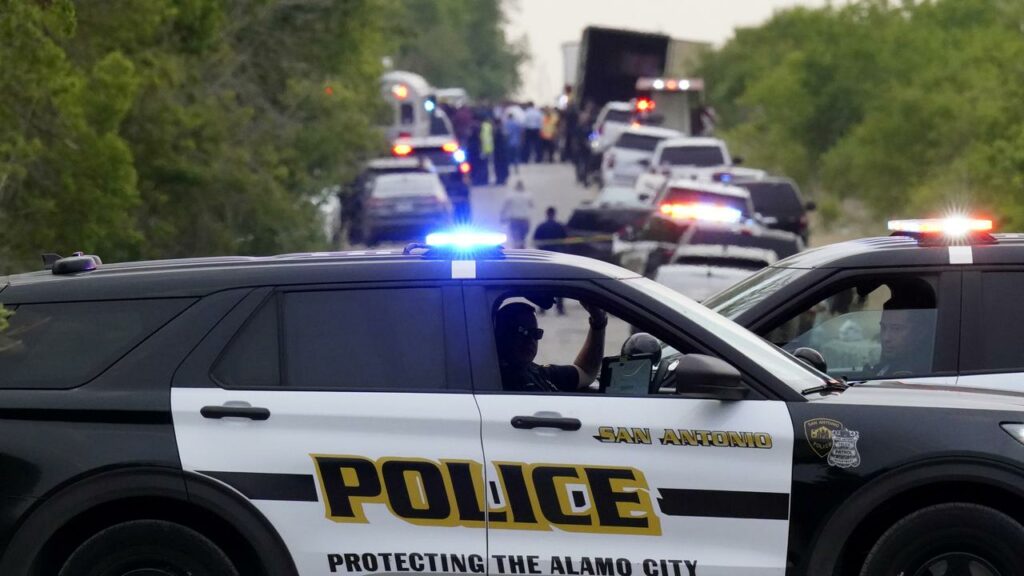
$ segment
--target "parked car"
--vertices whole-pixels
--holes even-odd
[[[768,177],[758,180],[739,180],[735,183],[749,191],[756,212],[760,214],[762,222],[769,227],[798,234],[806,244],[809,238],[808,211],[816,210],[816,204],[812,201],[804,201],[795,182],[787,178]]]
[[[604,152],[601,171],[603,185],[619,185],[634,186],[638,177],[646,171],[650,164],[654,151],[659,143],[665,139],[680,136],[679,132],[675,130],[649,126],[634,126],[623,131],[615,141],[613,145]]]
[[[377,176],[374,181],[365,208],[363,235],[367,244],[372,245],[383,239],[421,239],[430,231],[450,224],[453,217],[452,204],[441,181],[436,174],[407,173]]]

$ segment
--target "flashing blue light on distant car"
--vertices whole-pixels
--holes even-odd
[[[434,102],[431,100],[426,100],[424,103],[424,109],[428,112],[433,112],[436,106]]]
[[[456,150],[453,154],[453,158],[456,162],[460,164],[466,161],[466,152],[461,148]]]
[[[503,245],[507,240],[506,234],[501,233],[485,232],[467,229],[444,232],[439,232],[428,234],[425,243],[432,248],[452,248],[466,250],[471,250],[475,248],[494,248]]]

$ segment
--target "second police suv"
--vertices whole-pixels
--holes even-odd
[[[501,237],[434,235],[428,246],[384,251],[102,264],[87,255],[49,261],[52,270],[0,278],[0,301],[14,313],[0,339],[0,574],[80,576],[170,575],[509,574],[593,576],[858,575],[1024,575],[1024,406],[1020,392],[888,383],[850,386],[814,370],[738,325],[658,284],[618,267],[569,255],[500,249]],[[559,297],[585,305],[590,319],[577,318],[585,338],[579,354],[541,367],[534,360],[548,343],[533,314]],[[909,288],[968,292],[973,282],[955,268],[966,253],[945,246],[920,250],[956,260],[927,269]],[[836,328],[849,337],[822,354],[885,363],[855,345],[870,324],[856,321]],[[973,262],[1003,265],[1015,240],[971,247]],[[981,269],[974,289],[988,286]]]

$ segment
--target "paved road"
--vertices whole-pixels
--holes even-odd
[[[516,180],[521,178],[534,200],[534,214],[531,220],[531,229],[544,220],[544,210],[549,206],[554,206],[558,212],[558,219],[564,222],[579,203],[596,195],[596,189],[587,189],[576,184],[571,164],[531,164],[520,167],[519,175],[512,174],[506,186],[474,187],[471,192],[471,201],[473,212],[473,224],[493,230],[505,230],[499,220],[502,202]]]

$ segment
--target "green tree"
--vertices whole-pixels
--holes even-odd
[[[404,0],[392,6],[397,15],[395,32],[396,46],[395,68],[413,71],[422,75],[435,86],[462,86],[475,99],[497,101],[515,92],[518,88],[521,80],[519,68],[526,58],[526,49],[521,42],[511,42],[505,35],[504,28],[506,17],[502,0]]]

